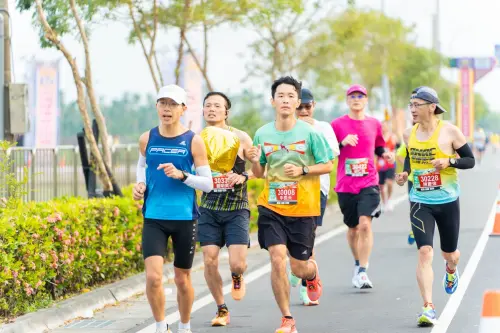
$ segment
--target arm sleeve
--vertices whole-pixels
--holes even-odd
[[[142,183],[146,184],[146,157],[139,153],[139,155],[136,172],[136,182],[139,183],[143,182]]]
[[[403,171],[408,173],[408,176],[411,172],[411,167],[409,154],[407,148],[406,150],[406,154],[404,162],[404,166]]]
[[[386,152],[385,147],[381,146],[377,146],[375,149],[375,153],[378,157],[382,157],[382,155]]]
[[[459,154],[460,158],[457,159],[455,164],[449,166],[459,169],[470,169],[474,167],[475,165],[475,160],[474,156],[470,147],[466,142],[464,145],[457,150],[455,151]]]
[[[202,166],[196,167],[196,171],[197,175],[189,174],[184,183],[185,184],[190,187],[207,193],[212,191],[213,189],[212,173],[209,165]]]

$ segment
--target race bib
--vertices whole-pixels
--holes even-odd
[[[269,193],[268,204],[275,204],[292,205],[297,204],[298,192],[298,182],[269,182]]]
[[[414,186],[417,191],[430,191],[437,190],[441,189],[442,185],[441,176],[440,172],[433,169],[427,169],[423,170],[414,170],[414,184],[417,184],[417,186]]]
[[[357,159],[346,159],[345,164],[345,172],[346,176],[357,177],[362,177],[368,175],[368,158],[359,158]]]
[[[230,186],[228,180],[228,176],[226,175],[218,175],[214,176],[213,174],[212,178],[213,182],[213,191],[216,192],[223,192],[230,191],[234,190],[234,187]]]

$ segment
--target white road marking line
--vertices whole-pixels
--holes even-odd
[[[438,324],[432,329],[431,333],[446,333],[460,305],[466,291],[471,281],[489,239],[489,235],[492,229],[495,218],[497,207],[497,199],[495,198],[491,211],[482,233],[476,245],[464,271],[460,278],[459,285],[455,293],[451,295],[443,310],[443,311],[438,320]]]
[[[271,265],[270,263],[252,271],[245,275],[245,283],[248,284],[271,272]],[[326,241],[340,234],[344,233],[347,229],[345,224],[317,237],[315,241],[315,247]],[[194,301],[191,313],[193,313],[206,306],[214,302],[212,295],[209,293],[203,297],[195,301]],[[166,320],[169,325],[171,325],[180,320],[180,314],[178,310],[170,315],[166,316]],[[149,333],[154,332],[156,325],[155,323],[152,324],[135,333]],[[396,206],[407,199],[407,194],[396,198],[393,202],[394,206]],[[230,283],[223,287],[223,295],[229,294],[231,290],[232,284]]]

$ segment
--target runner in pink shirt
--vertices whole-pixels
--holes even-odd
[[[352,282],[354,286],[361,289],[372,288],[373,284],[369,279],[366,272],[373,243],[371,224],[371,218],[380,216],[380,196],[378,184],[378,173],[374,163],[374,155],[385,158],[392,163],[395,155],[385,149],[385,143],[382,133],[381,124],[377,119],[365,115],[364,110],[368,100],[366,88],[360,85],[353,85],[347,91],[347,104],[350,109],[349,114],[335,119],[332,123],[332,127],[339,141],[340,152],[337,170],[337,183],[335,190],[338,195],[339,206],[344,217],[344,223],[349,227],[347,238],[355,260],[355,267]]]

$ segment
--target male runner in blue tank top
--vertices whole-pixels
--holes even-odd
[[[231,106],[231,102],[227,96],[219,92],[209,92],[204,99],[203,115],[207,125],[217,127],[231,132],[239,142],[239,147],[235,163],[231,171],[223,175],[212,170],[214,189],[211,193],[203,193],[200,206],[200,215],[198,233],[198,239],[203,250],[205,268],[204,273],[207,284],[218,307],[216,316],[211,322],[211,326],[225,326],[230,323],[230,314],[224,300],[223,283],[221,276],[218,270],[218,260],[220,250],[224,245],[228,246],[230,270],[232,274],[232,287],[231,294],[234,300],[241,300],[245,294],[245,286],[243,278],[243,274],[247,268],[246,259],[249,240],[249,222],[250,214],[248,202],[247,185],[248,175],[245,171],[245,161],[248,149],[252,147],[253,143],[249,135],[241,130],[228,126],[226,122]]]
[[[211,172],[208,162],[206,148],[202,138],[181,124],[180,119],[186,109],[187,96],[183,89],[175,85],[169,85],[161,88],[157,96],[156,107],[161,124],[140,136],[139,143],[140,151],[137,172],[137,183],[133,189],[134,200],[144,199],[143,211],[144,223],[142,238],[142,246],[146,272],[146,292],[156,323],[156,333],[171,333],[165,318],[165,298],[162,283],[164,257],[169,237],[172,237],[174,256],[174,270],[180,321],[177,333],[190,333],[190,316],[194,298],[194,293],[190,273],[195,252],[198,212],[196,189],[209,193],[213,187]]]

